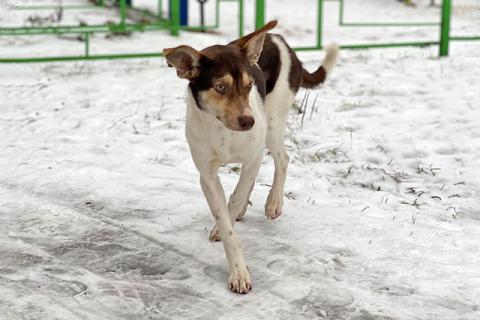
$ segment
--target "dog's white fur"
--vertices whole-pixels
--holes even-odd
[[[289,84],[289,76],[291,65],[291,60],[289,52],[284,40],[274,35],[271,40],[276,44],[279,49],[280,54],[281,68],[276,84],[272,92],[266,97],[265,104],[268,126],[266,144],[274,160],[275,170],[273,183],[265,205],[265,212],[268,218],[275,219],[282,213],[284,186],[289,158],[284,146],[284,140],[285,128],[288,112],[294,101],[296,93],[291,90]]]
[[[262,159],[263,151],[266,145],[270,150],[275,161],[275,174],[273,184],[265,206],[266,214],[269,218],[275,218],[281,214],[283,199],[283,192],[288,162],[288,156],[284,147],[284,132],[288,111],[294,101],[295,94],[289,87],[288,79],[291,63],[289,53],[285,43],[280,38],[274,37],[274,42],[279,48],[281,55],[281,70],[276,84],[272,92],[267,95],[264,103],[255,87],[250,91],[249,102],[256,123],[250,131],[240,132],[227,129],[223,123],[210,114],[201,110],[197,106],[189,88],[187,98],[188,109],[187,114],[186,135],[194,163],[199,171],[201,186],[215,220],[215,225],[210,234],[211,240],[221,238],[224,246],[230,269],[229,285],[236,291],[246,292],[251,286],[250,274],[244,260],[240,241],[233,228],[234,222],[242,216],[245,212],[249,199]],[[218,177],[218,170],[220,165],[227,163],[242,163],[242,168],[239,181],[227,204],[222,186]]]
[[[187,95],[187,112],[186,135],[194,163],[199,171],[201,187],[215,220],[215,225],[211,232],[210,239],[213,240],[219,237],[222,239],[230,270],[229,284],[231,288],[238,288],[238,291],[247,292],[251,287],[250,275],[244,260],[240,241],[233,228],[234,222],[248,203],[250,191],[255,179],[262,160],[262,152],[265,146],[266,124],[262,110],[262,102],[257,90],[252,90],[249,98],[253,116],[256,120],[253,128],[245,132],[238,132],[227,129],[223,123],[210,114],[201,110],[197,106],[189,88]],[[240,179],[227,204],[222,186],[218,176],[218,169],[222,163],[242,163],[242,169]]]
[[[263,100],[257,88],[253,87],[249,95],[250,110],[246,107],[244,116],[253,116],[255,123],[253,127],[247,131],[232,131],[214,115],[198,107],[189,86],[187,93],[187,110],[186,135],[193,160],[200,174],[201,187],[215,220],[215,224],[210,233],[210,240],[222,240],[230,268],[229,285],[233,291],[245,293],[251,289],[251,281],[249,271],[244,259],[240,241],[235,232],[233,226],[236,220],[241,218],[245,213],[260,165],[265,147],[269,149],[274,160],[275,170],[273,183],[265,205],[265,213],[268,218],[275,219],[282,213],[284,187],[289,158],[284,146],[285,127],[289,108],[293,104],[296,93],[290,88],[289,79],[292,63],[288,46],[280,36],[272,35],[272,43],[278,47],[280,55],[280,68],[277,80],[273,89]],[[241,173],[237,186],[227,202],[218,174],[219,166],[228,163],[242,163]],[[180,77],[187,78],[191,76],[197,71],[194,57],[196,50],[182,45],[178,56],[172,58],[171,63],[181,67],[177,71]],[[327,55],[322,65],[328,74],[335,64],[338,53],[338,47],[327,47]],[[181,69],[183,59],[191,58],[191,69]],[[266,25],[264,32],[276,26],[276,21]],[[258,50],[258,38],[254,38],[253,48]],[[169,54],[177,49],[166,49],[167,59]],[[260,55],[255,52],[256,59]],[[208,105],[209,101],[202,101]]]

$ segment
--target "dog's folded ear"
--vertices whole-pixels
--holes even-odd
[[[173,48],[167,48],[163,50],[163,52],[169,66],[175,67],[177,71],[177,75],[181,78],[190,80],[194,79],[198,77],[200,73],[200,65],[199,61],[201,56],[200,52],[189,46],[184,45]]]
[[[277,20],[272,20],[265,25],[259,29],[231,43],[229,43],[239,47],[245,53],[250,64],[254,64],[257,63],[259,58],[262,51],[266,33],[275,28],[278,24]]]

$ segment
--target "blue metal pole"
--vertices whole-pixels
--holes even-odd
[[[180,13],[180,21],[179,21],[181,26],[188,26],[188,0],[179,0],[180,9],[179,7]],[[171,2],[175,0],[170,0],[169,13],[170,18],[172,19],[172,9],[173,7]]]
[[[180,7],[180,24],[183,26],[187,26],[188,24],[188,0],[181,0]]]

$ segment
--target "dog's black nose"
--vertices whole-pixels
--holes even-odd
[[[240,116],[239,118],[238,116],[238,121],[241,128],[241,129],[245,130],[249,130],[250,129],[254,126],[255,122],[254,118],[251,116]]]

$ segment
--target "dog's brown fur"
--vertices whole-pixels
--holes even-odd
[[[312,88],[323,82],[327,73],[333,68],[337,55],[337,48],[327,49],[327,55],[322,66],[312,73],[305,70],[294,52],[280,35],[266,34],[277,25],[277,21],[272,21],[260,29],[227,45],[216,45],[198,51],[188,46],[182,46],[164,51],[168,64],[176,68],[178,76],[188,80],[186,135],[194,163],[200,173],[200,184],[216,224],[210,232],[210,241],[222,240],[230,269],[229,286],[232,291],[245,294],[252,288],[250,273],[244,259],[239,240],[233,227],[236,220],[241,218],[245,213],[253,186],[261,163],[264,147],[269,148],[274,159],[275,171],[273,183],[265,205],[265,213],[268,218],[276,220],[282,213],[284,187],[289,159],[283,141],[288,112],[300,87]],[[242,163],[242,168],[239,181],[227,204],[218,174],[219,166],[225,163]]]

